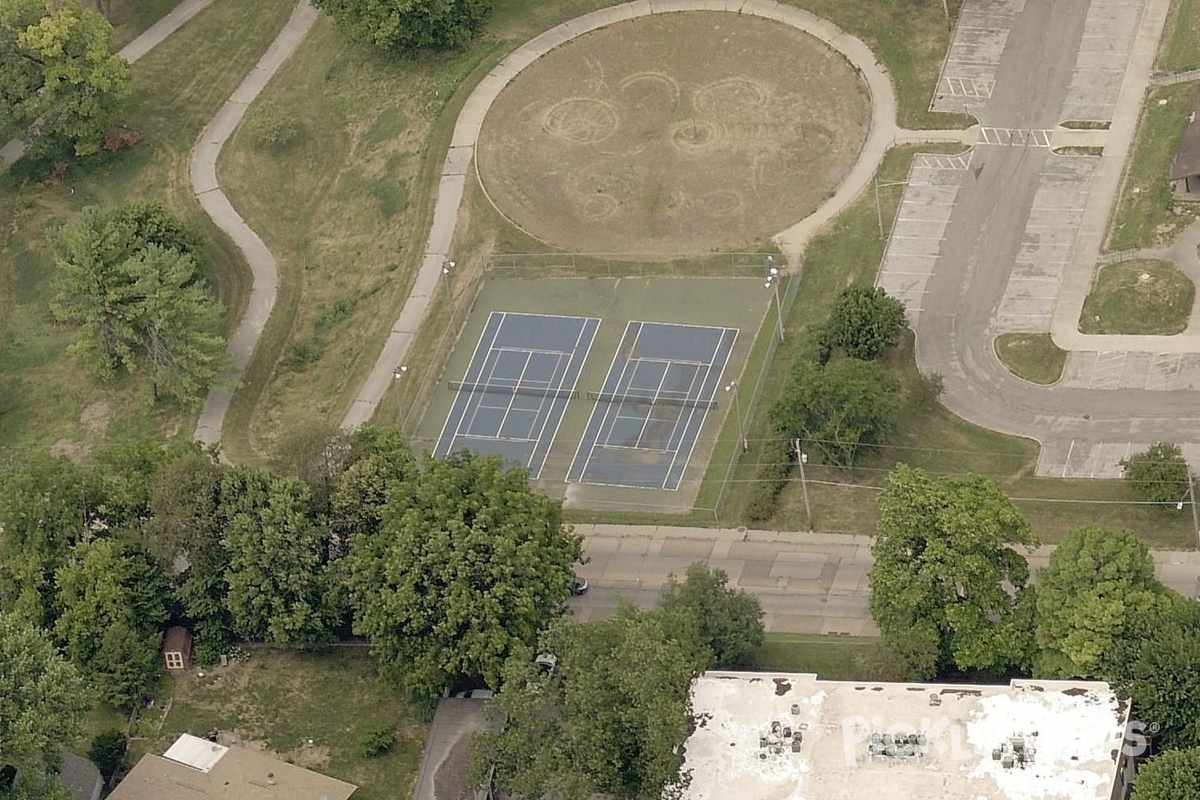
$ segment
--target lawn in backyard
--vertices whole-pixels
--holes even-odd
[[[244,306],[249,276],[233,245],[211,225],[193,196],[188,179],[188,156],[202,129],[261,56],[293,8],[292,0],[265,0],[248,6],[235,0],[218,0],[132,67],[133,92],[121,117],[144,136],[137,149],[71,168],[60,182],[42,183],[26,179],[19,167],[0,175],[0,417],[0,444],[49,444],[59,441],[88,445],[104,438],[128,438],[135,435],[190,435],[196,411],[165,403],[150,409],[151,384],[143,375],[103,384],[85,374],[78,359],[65,351],[76,335],[71,327],[52,324],[48,310],[54,269],[45,234],[89,205],[118,203],[134,200],[160,200],[203,235],[207,274],[228,309],[231,324]]]
[[[1061,377],[1068,353],[1055,346],[1049,333],[1006,333],[997,337],[994,343],[995,351],[1000,360],[1009,371],[1027,381],[1040,385],[1050,385],[1056,383]]]
[[[411,796],[427,729],[417,721],[403,691],[379,679],[376,665],[365,648],[343,647],[310,653],[254,648],[246,661],[200,671],[192,671],[167,678],[155,710],[139,726],[137,734],[147,740],[135,742],[131,762],[145,752],[161,753],[183,732],[198,734],[214,729],[237,740],[239,746],[263,748],[290,762],[359,785],[354,800],[378,800]],[[376,722],[390,724],[396,733],[395,743],[387,755],[367,759],[359,753],[358,739],[365,725]]]
[[[748,670],[761,672],[816,673],[820,679],[841,681],[860,680],[888,680],[881,640],[871,637],[855,637],[809,634],[767,633],[764,644],[752,655]]]
[[[1099,271],[1091,291],[1084,303],[1079,322],[1079,330],[1086,334],[1171,335],[1185,331],[1193,306],[1195,287],[1190,278],[1169,262],[1153,260],[1133,260],[1104,266]]]
[[[1108,236],[1107,249],[1113,251],[1166,246],[1195,218],[1197,211],[1191,203],[1177,203],[1172,196],[1170,173],[1200,82],[1193,81],[1153,89],[1147,94],[1132,151],[1128,160],[1122,186]]]

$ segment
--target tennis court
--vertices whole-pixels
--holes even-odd
[[[716,408],[715,396],[737,336],[738,329],[652,322],[629,321],[600,392],[589,393],[588,398],[596,403],[567,476],[567,482],[623,487],[677,491],[708,411]]]
[[[576,384],[600,322],[598,318],[515,313],[494,311],[489,315],[463,380],[450,386],[457,392],[434,452],[441,457],[467,447],[474,452],[500,455],[504,460],[526,466],[532,479],[539,478],[569,400],[577,395]]]

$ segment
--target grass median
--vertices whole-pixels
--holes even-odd
[[[1091,291],[1085,301],[1080,317],[1079,330],[1086,334],[1171,335],[1180,333],[1186,329],[1195,298],[1195,287],[1190,278],[1169,262],[1153,260],[1133,260],[1107,265],[1100,269]]]
[[[1049,333],[1006,333],[997,337],[994,343],[995,352],[1003,365],[1016,376],[1038,385],[1052,385],[1060,379],[1066,362],[1067,352],[1062,350],[1055,345]]]
[[[1155,66],[1157,70],[1164,72],[1178,72],[1200,67],[1200,0],[1172,0],[1165,30]]]

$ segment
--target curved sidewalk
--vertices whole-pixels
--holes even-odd
[[[615,23],[656,14],[689,11],[726,11],[772,19],[809,33],[845,56],[856,67],[869,89],[873,108],[871,128],[859,159],[832,197],[811,215],[774,237],[792,266],[797,263],[809,240],[868,187],[887,149],[898,142],[935,140],[972,142],[972,136],[966,131],[937,132],[926,139],[920,138],[925,132],[904,131],[897,126],[895,90],[888,73],[864,43],[827,21],[801,9],[784,6],[770,0],[639,0],[631,3],[603,9],[560,24],[524,44],[500,61],[474,89],[459,114],[442,170],[432,224],[421,266],[409,295],[369,376],[342,422],[342,429],[353,430],[370,419],[404,359],[425,317],[449,253],[479,133],[488,110],[503,88],[530,64],[549,51],[581,35]]]
[[[213,222],[235,242],[244,255],[253,275],[253,287],[247,308],[228,344],[226,354],[233,367],[228,377],[229,387],[211,389],[201,411],[194,436],[195,440],[207,444],[219,442],[222,426],[234,393],[268,320],[276,300],[278,277],[276,261],[261,239],[244,221],[221,190],[217,176],[217,162],[223,146],[242,120],[248,108],[282,64],[294,51],[317,18],[318,12],[305,0],[301,0],[284,27],[255,67],[204,130],[193,151],[190,167],[190,177],[195,195]]]
[[[162,18],[124,47],[118,54],[129,64],[133,64],[212,3],[214,0],[184,0]],[[24,154],[26,147],[25,142],[19,139],[12,139],[0,149],[0,162],[7,165],[13,163]]]

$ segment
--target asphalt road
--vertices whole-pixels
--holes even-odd
[[[575,530],[585,537],[585,552],[590,561],[578,570],[590,582],[589,592],[570,601],[575,618],[585,621],[608,616],[616,609],[618,596],[624,596],[644,608],[653,607],[670,574],[681,575],[692,561],[704,561],[727,572],[731,584],[761,598],[765,626],[768,631],[815,634],[878,635],[869,613],[869,587],[867,577],[872,563],[869,536],[749,530],[607,525],[578,525]],[[1193,597],[1200,586],[1200,551],[1157,551],[1153,553],[1158,578],[1171,588]],[[1046,565],[1054,548],[1047,546],[1025,553],[1034,571]]]

